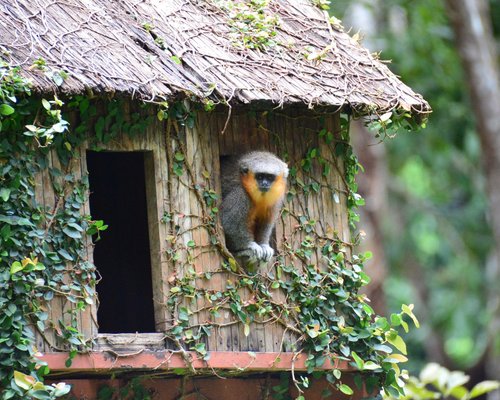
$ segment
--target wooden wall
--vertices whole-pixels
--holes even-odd
[[[300,165],[309,149],[318,148],[323,157],[336,164],[338,169],[332,168],[329,176],[323,177],[319,164],[315,163],[310,174],[322,185],[319,194],[312,194],[307,195],[292,183],[288,188],[297,194],[284,204],[282,215],[277,224],[275,235],[277,250],[287,246],[297,249],[307,233],[297,228],[299,224],[297,217],[303,215],[318,222],[315,229],[319,235],[333,238],[334,231],[342,240],[350,241],[349,225],[347,220],[346,187],[341,175],[344,171],[342,159],[335,159],[331,147],[327,146],[324,141],[319,139],[318,133],[324,128],[335,134],[339,133],[339,114],[319,115],[303,109],[295,109],[252,112],[245,111],[232,112],[229,121],[227,112],[210,114],[211,122],[207,125],[218,132],[219,151],[222,156],[238,154],[253,150],[265,150],[273,152],[286,161],[290,168],[297,167],[297,181],[310,182],[310,176],[302,171]],[[234,349],[246,350],[259,351],[298,351],[296,344],[297,336],[276,322],[263,324],[258,322],[250,330],[248,337],[244,336],[242,324],[230,328],[233,339],[233,347],[228,343],[227,350]],[[285,294],[278,288],[272,291],[274,302],[285,302]],[[276,276],[275,266],[271,263],[259,273]],[[303,263],[285,256],[285,263],[294,265],[300,269]],[[338,198],[333,196],[332,188],[337,188]],[[320,264],[318,255],[310,261]],[[242,291],[241,296],[249,298],[249,293]]]
[[[69,163],[67,170],[61,164],[55,151],[49,152],[47,160],[47,168],[37,175],[35,179],[35,198],[38,204],[45,209],[49,216],[57,212],[64,207],[64,196],[55,192],[53,184],[55,180],[58,187],[65,187],[64,178],[65,173],[73,174],[77,180],[86,174],[85,150],[81,148],[76,150],[76,157]],[[55,292],[53,299],[48,302],[45,307],[48,314],[47,328],[44,332],[36,331],[36,345],[39,351],[65,350],[64,344],[58,339],[59,319],[66,325],[71,325],[71,315],[67,312],[75,308],[75,304],[70,302],[65,296]],[[78,325],[86,340],[94,338],[97,334],[96,304],[87,306],[85,311],[76,312]],[[72,265],[68,262],[63,273],[64,281],[67,285],[70,281]],[[92,263],[92,248],[90,244],[90,239],[85,237],[86,255]],[[49,173],[49,167],[64,172],[58,176]],[[89,214],[89,206],[87,202],[81,211],[84,214]],[[64,188],[64,194],[67,195],[70,188]],[[51,224],[49,219],[47,224]]]
[[[342,178],[343,170],[342,160],[335,158],[331,148],[318,138],[318,133],[323,127],[337,134],[339,129],[338,114],[320,115],[297,110],[264,112],[233,111],[229,117],[226,111],[209,113],[198,111],[193,128],[179,126],[175,121],[154,121],[144,133],[131,138],[123,134],[101,147],[111,151],[146,151],[146,188],[148,199],[148,216],[156,326],[158,333],[170,329],[182,308],[189,310],[191,324],[195,330],[211,322],[218,324],[206,341],[207,351],[243,351],[274,352],[295,350],[296,337],[277,322],[256,321],[246,333],[243,324],[235,320],[228,308],[222,306],[215,316],[210,312],[214,305],[207,299],[210,293],[226,289],[227,285],[235,280],[235,275],[221,269],[222,258],[211,242],[212,231],[203,215],[206,206],[199,196],[205,191],[211,189],[220,194],[220,157],[252,150],[270,150],[286,160],[290,167],[300,165],[309,148],[319,148],[323,156],[336,165],[325,178],[318,164],[314,166],[312,175],[322,185],[319,194],[305,194],[299,190],[286,204],[276,229],[276,244],[278,249],[283,246],[298,246],[306,234],[298,228],[297,217],[304,214],[317,221],[317,229],[322,236],[331,237],[336,233],[343,240],[350,241],[346,207],[346,188]],[[168,340],[160,333],[134,339],[134,335],[101,335],[96,342],[95,349],[130,349],[147,345],[176,348],[178,344]],[[166,305],[172,286],[181,279],[189,280],[208,295],[188,298],[172,308]],[[37,200],[49,209],[55,207],[56,198],[52,190],[49,173],[45,171],[37,177],[36,188]],[[86,338],[95,338],[97,334],[96,306],[91,306],[79,315],[79,324]],[[58,348],[56,335],[53,329],[37,335],[38,349],[45,351]],[[57,321],[71,305],[56,296],[48,305],[51,320]],[[87,174],[85,154],[88,145],[84,144],[79,150],[79,156],[72,161],[71,170],[80,175]],[[173,171],[176,152],[185,156],[182,176],[178,177]],[[284,294],[279,290],[273,290],[273,301],[285,302]],[[239,290],[242,300],[253,301],[248,290]],[[258,273],[274,275],[274,266],[271,264]],[[298,180],[309,181],[299,166],[297,175]],[[51,153],[50,162],[54,167],[58,165],[57,157]],[[88,241],[88,259],[92,261],[92,244]],[[172,218],[166,223],[160,221],[167,213]],[[300,268],[301,263],[293,259],[286,260]],[[88,202],[82,212],[89,214]]]

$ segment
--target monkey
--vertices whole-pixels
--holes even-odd
[[[274,254],[274,250],[269,243],[271,235],[284,199],[287,185],[288,169],[287,164],[271,153],[263,151],[254,151],[245,154],[235,159],[229,160],[221,165],[221,181],[222,191],[221,218],[228,248],[243,264],[249,271],[253,270],[262,262],[269,262]]]

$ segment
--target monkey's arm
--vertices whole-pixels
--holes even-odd
[[[272,212],[268,221],[262,222],[257,226],[255,241],[262,247],[263,251],[263,261],[269,261],[274,254],[274,249],[269,245],[272,232],[279,215],[279,211],[281,206],[281,202],[273,208]]]
[[[221,206],[222,216],[222,223],[226,238],[226,242],[228,249],[237,254],[237,253],[250,250],[257,253],[256,256],[258,257],[262,256],[262,251],[260,247],[255,241],[253,235],[249,230],[248,222],[247,220],[250,207],[250,203],[245,193],[241,187],[237,187],[226,195]]]

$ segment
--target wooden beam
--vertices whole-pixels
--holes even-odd
[[[284,371],[288,370],[303,371],[307,370],[305,363],[308,355],[304,354],[269,352],[264,353],[244,352],[234,352],[218,351],[210,352],[208,360],[204,360],[195,352],[180,353],[169,350],[155,351],[144,350],[138,353],[90,352],[85,354],[79,354],[73,359],[70,367],[66,367],[65,363],[68,358],[68,353],[64,352],[52,353],[46,353],[38,357],[41,361],[46,362],[53,373],[60,372],[86,372],[103,373],[124,370],[143,370],[166,371],[176,369],[193,369],[201,372],[205,370],[230,370],[242,372],[259,371]],[[351,371],[355,370],[345,360],[338,360],[331,362],[327,360],[323,366],[315,369],[320,370],[339,369],[343,371]],[[190,360],[191,367],[186,359]]]

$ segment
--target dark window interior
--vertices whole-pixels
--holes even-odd
[[[149,238],[148,233],[147,204],[145,182],[145,153],[137,152],[99,152],[87,151],[87,158],[90,186],[90,206],[92,218],[96,220],[102,220],[109,226],[107,230],[101,233],[101,239],[95,243],[94,262],[102,278],[97,287],[99,305],[97,314],[100,333],[155,332]]]

